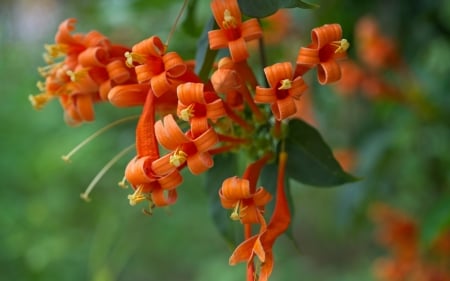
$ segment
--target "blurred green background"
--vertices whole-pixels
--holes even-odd
[[[36,82],[40,79],[36,68],[43,65],[43,44],[52,43],[58,24],[68,17],[78,18],[77,31],[84,33],[95,28],[115,42],[131,45],[154,34],[166,38],[182,1],[148,1],[138,0],[90,1],[23,0],[1,2],[0,7],[0,106],[1,151],[0,168],[3,183],[0,192],[0,280],[148,280],[243,280],[245,265],[227,266],[231,250],[215,228],[210,217],[207,196],[202,188],[203,177],[188,177],[181,188],[177,204],[167,209],[157,209],[152,217],[143,216],[140,206],[130,207],[126,196],[132,191],[120,189],[117,184],[132,153],[120,160],[101,180],[91,195],[92,201],[86,204],[78,196],[105,163],[134,140],[133,124],[122,125],[98,138],[73,157],[72,164],[63,163],[60,157],[89,135],[110,122],[140,111],[136,109],[118,110],[107,104],[97,105],[96,122],[72,128],[65,125],[58,102],[50,103],[41,113],[34,110],[28,100],[28,95],[37,93]],[[383,32],[397,43],[401,54],[417,79],[418,91],[431,107],[431,113],[425,116],[410,106],[389,100],[375,101],[360,97],[347,99],[336,94],[332,86],[320,87],[312,86],[315,114],[320,130],[330,146],[350,148],[357,156],[353,173],[362,178],[360,182],[330,189],[322,189],[292,184],[292,194],[296,211],[293,223],[294,238],[299,247],[297,251],[288,237],[282,237],[275,246],[275,268],[271,280],[373,280],[371,268],[373,260],[385,253],[374,241],[372,224],[367,218],[367,207],[374,201],[384,201],[404,209],[422,221],[432,221],[442,209],[450,204],[450,94],[450,1],[352,1],[316,1],[321,7],[315,10],[292,10],[294,33],[288,38],[297,38],[305,46],[309,41],[309,29],[326,23],[339,22],[343,27],[345,36],[353,44],[354,28],[359,17],[369,14],[377,18]],[[171,49],[179,51],[185,59],[194,57],[196,41],[179,27],[171,42]],[[280,46],[269,49],[269,61],[274,62],[282,55],[292,56],[295,52],[281,42]],[[198,1],[197,14],[199,31],[209,17],[209,1]],[[439,222],[428,224],[430,236],[438,231]],[[348,56],[357,60],[353,45]],[[395,82],[396,76],[387,72],[387,77]]]

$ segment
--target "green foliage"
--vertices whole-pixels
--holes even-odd
[[[316,130],[305,122],[300,120],[292,120],[289,122],[288,133],[285,143],[286,150],[288,154],[287,175],[291,178],[308,185],[326,187],[334,186],[356,181],[354,177],[343,171],[340,165],[335,159],[331,150]]]
[[[320,7],[316,4],[312,4],[301,0],[262,0],[258,1],[246,0],[240,0],[238,1],[243,14],[252,17],[261,18],[269,16],[276,12],[280,9],[285,8],[294,8],[312,9]]]

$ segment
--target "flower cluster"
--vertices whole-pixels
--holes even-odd
[[[443,230],[438,236],[434,238],[430,245],[423,247],[420,242],[420,224],[414,219],[408,215],[386,204],[381,203],[377,203],[372,206],[370,214],[377,227],[377,237],[380,244],[389,250],[389,257],[378,258],[374,265],[374,272],[377,280],[384,281],[428,280],[450,280],[450,232],[448,228]]]
[[[327,84],[339,80],[341,73],[338,61],[345,57],[349,44],[342,36],[342,30],[339,24],[330,24],[315,28],[311,32],[311,44],[299,49],[296,64],[284,60],[263,68],[267,84],[258,82],[256,73],[248,61],[251,55],[247,45],[249,41],[262,38],[263,30],[257,19],[253,18],[244,21],[237,0],[212,0],[211,5],[212,13],[219,29],[208,31],[209,49],[214,50],[224,49],[228,55],[221,56],[206,80],[194,71],[194,65],[174,51],[157,36],[152,36],[128,48],[111,44],[107,38],[94,31],[85,35],[71,34],[76,20],[70,19],[62,23],[56,36],[56,44],[48,48],[49,65],[41,71],[46,83],[40,83],[43,93],[30,98],[35,108],[40,108],[51,98],[59,98],[64,109],[67,123],[72,124],[94,120],[93,103],[105,100],[118,107],[141,106],[142,110],[136,127],[135,144],[136,154],[129,162],[125,170],[125,179],[135,191],[128,198],[132,206],[144,201],[150,202],[150,209],[173,204],[177,201],[177,189],[183,181],[181,171],[186,168],[194,175],[200,175],[214,166],[214,155],[232,152],[246,153],[251,160],[241,178],[231,174],[217,191],[224,209],[233,209],[230,218],[244,224],[245,240],[236,248],[230,258],[230,263],[247,262],[247,280],[267,280],[272,272],[273,262],[272,247],[278,237],[285,232],[290,223],[290,213],[285,192],[285,173],[288,155],[283,149],[277,151],[276,142],[282,141],[284,123],[297,116],[302,97],[309,88],[303,77],[308,71],[316,68],[319,84]],[[268,162],[278,161],[276,194],[271,194],[263,187],[256,187],[262,169]],[[268,224],[265,218],[265,205],[275,196],[275,207]],[[255,257],[261,263],[258,273],[254,264]],[[256,234],[252,233],[254,224],[261,226]],[[53,61],[58,57],[64,57],[58,62]]]

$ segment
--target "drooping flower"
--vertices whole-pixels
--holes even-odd
[[[307,86],[301,76],[294,77],[292,65],[288,62],[278,63],[264,68],[264,71],[269,84],[270,88],[263,88],[258,86],[256,89],[256,93],[254,99],[256,103],[267,103],[271,105],[271,109],[276,119],[281,120],[288,118],[296,113],[296,107],[295,100],[299,99],[302,94],[307,88]]]
[[[234,220],[239,220],[244,224],[260,224],[264,226],[266,225],[263,215],[265,206],[271,199],[272,195],[263,187],[256,188],[257,181],[260,173],[263,167],[272,156],[269,154],[248,166],[242,178],[234,177],[227,178],[223,183],[219,191],[219,194],[222,206],[227,209],[234,209],[230,217]]]
[[[85,121],[92,121],[94,117],[94,103],[106,100],[106,94],[113,86],[134,81],[134,73],[124,67],[124,60],[123,53],[128,49],[124,46],[111,44],[107,37],[96,31],[92,31],[85,34],[71,34],[75,27],[76,19],[70,18],[61,23],[55,36],[55,45],[46,45],[47,52],[44,57],[49,65],[38,70],[46,81],[38,83],[40,94],[29,97],[31,102],[36,109],[42,109],[47,102],[58,97],[63,108],[66,122],[71,125],[75,125]]]
[[[259,233],[249,238],[240,244],[233,252],[229,260],[230,265],[234,265],[240,262],[247,262],[247,266],[251,268],[255,257],[257,257],[261,264],[258,281],[267,281],[272,272],[274,263],[272,248],[278,237],[285,232],[289,225],[291,217],[286,196],[284,183],[285,179],[285,173],[287,158],[287,154],[284,152],[280,152],[277,181],[277,187],[275,207],[269,223],[266,227],[262,227]]]
[[[240,62],[246,60],[249,56],[246,44],[246,41],[257,39],[262,36],[262,30],[257,20],[254,18],[242,22],[240,9],[237,0],[213,0],[211,3],[211,8],[215,19],[220,29],[214,30],[208,32],[208,37],[211,49],[215,50],[224,48],[228,48],[231,56],[234,62]]]
[[[340,67],[337,61],[346,57],[346,51],[349,47],[349,42],[345,39],[342,38],[342,27],[338,24],[327,24],[320,27],[314,28],[311,32],[312,43],[307,47],[300,48],[296,62],[297,64],[296,75],[303,75],[306,71],[315,66],[317,66],[317,76],[320,84],[326,84],[340,80],[341,74]]]

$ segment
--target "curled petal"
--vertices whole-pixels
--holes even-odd
[[[76,107],[80,117],[85,121],[93,121],[94,119],[94,114],[93,101],[91,96],[89,95],[77,95],[76,98]]]
[[[131,76],[130,72],[125,63],[123,60],[116,59],[107,64],[106,68],[110,79],[119,84],[123,83],[128,80]]]
[[[55,42],[59,44],[71,44],[80,43],[71,35],[71,31],[75,30],[75,25],[77,21],[75,18],[69,18],[61,23],[58,28],[58,31],[55,36]]]
[[[311,36],[313,44],[313,45],[319,49],[328,44],[334,41],[339,41],[342,37],[342,29],[340,25],[338,24],[327,24],[320,27],[314,28],[311,32]]]
[[[214,72],[211,77],[211,82],[215,91],[218,93],[227,93],[231,91],[233,91],[241,85],[241,81],[239,76],[237,72],[235,70],[231,69],[220,69],[220,68]]]
[[[292,116],[296,113],[296,105],[294,99],[291,97],[286,97],[286,98],[278,100],[274,103],[271,105],[271,109],[276,119],[280,121]]]
[[[181,76],[185,73],[187,69],[187,65],[183,62],[182,58],[176,53],[174,52],[169,52],[163,56],[163,60],[164,68],[166,71],[168,77],[173,78],[177,78]]]
[[[215,50],[223,48],[226,48],[228,45],[228,39],[225,32],[222,30],[212,30],[208,32],[208,37],[210,48],[210,49]]]
[[[170,163],[170,158],[173,153],[169,153],[153,161],[151,166],[152,170],[156,175],[161,175],[159,176],[170,174],[174,169],[175,171],[176,167]]]
[[[249,198],[251,197],[249,181],[245,179],[241,179],[237,177],[231,177],[226,179],[225,179],[220,190],[221,194],[221,198],[222,196],[225,198],[229,200],[239,200]]]
[[[151,170],[151,165],[149,162],[149,157],[145,156],[139,158],[135,157],[129,162],[125,170],[125,176],[128,182],[134,186],[136,186],[144,184],[153,182],[157,179],[152,175]]]
[[[242,37],[228,43],[228,47],[230,51],[231,59],[232,57],[233,62],[240,62],[246,60],[249,56],[245,40]]]
[[[262,88],[258,86],[256,88],[256,92],[254,98],[255,103],[272,103],[276,102],[277,99],[276,92],[273,88]]]
[[[169,80],[165,72],[163,72],[151,78],[150,83],[155,96],[160,97],[172,90],[175,90],[175,85],[170,82],[173,82]]]
[[[149,90],[149,84],[131,84],[129,85],[123,85],[115,86],[108,94],[108,100],[114,105],[118,107],[126,107],[142,105],[145,103],[146,97]]]
[[[109,57],[107,52],[104,48],[98,47],[90,47],[80,53],[78,59],[80,64],[85,67],[99,66],[103,66],[106,64]]]
[[[257,19],[253,18],[250,19],[242,23],[241,28],[242,33],[242,37],[247,41],[253,40],[262,37],[263,32],[262,31],[260,24],[259,24]]]
[[[207,118],[211,119],[212,121],[216,121],[217,119],[226,115],[226,113],[223,102],[221,99],[218,99],[212,102],[207,104],[206,103]]]
[[[262,207],[266,205],[272,199],[272,195],[265,189],[262,187],[261,187],[257,189],[253,196],[254,204],[259,207]]]
[[[169,190],[175,189],[177,187],[182,183],[183,179],[180,173],[176,168],[175,170],[174,170],[170,173],[158,179],[158,183],[159,183],[162,189]]]
[[[155,36],[153,36],[140,42],[134,45],[132,49],[132,52],[140,54],[159,57],[163,55],[165,52],[166,47],[159,37]]]
[[[205,99],[205,95],[203,90],[204,88],[204,84],[202,83],[197,83],[187,82],[189,83],[184,83],[179,85],[177,88],[177,95],[180,102],[186,105],[189,105],[193,103],[199,103],[204,104],[206,103]]]
[[[99,96],[102,101],[107,100],[108,100],[108,95],[113,86],[113,84],[111,80],[107,80],[103,82],[102,82],[99,87]]]
[[[319,83],[323,85],[326,84],[338,81],[340,79],[341,75],[340,67],[338,63],[334,60],[329,60],[329,61],[319,64],[317,70],[318,79]]]
[[[261,211],[256,205],[252,204],[247,204],[249,205],[244,205],[241,209],[239,213],[239,218],[242,224],[260,224],[263,218],[261,214]]]
[[[212,127],[206,131],[201,135],[195,139],[193,141],[196,147],[198,152],[203,152],[207,151],[213,147],[218,141],[218,137],[213,128]]]
[[[191,127],[190,131],[193,138],[195,138],[200,135],[207,131],[210,127],[208,120],[204,117],[192,117],[189,122],[190,122],[190,127]]]
[[[316,64],[320,63],[319,54],[319,53],[318,49],[314,48],[310,48],[302,47],[299,51],[296,62],[298,64],[304,65],[308,65],[312,66]]]
[[[284,63],[277,63],[273,65],[264,68],[264,71],[268,81],[270,87],[274,88],[278,87],[278,83],[282,80],[285,79],[292,79],[293,73],[292,67],[291,63],[287,62],[282,62]]]
[[[298,98],[308,89],[308,85],[305,82],[301,76],[297,77],[293,80],[291,85],[291,89],[288,90],[290,96],[294,98]]]
[[[94,30],[89,32],[84,36],[83,40],[83,44],[88,47],[97,47],[109,48],[110,46],[110,42],[107,37],[100,33],[100,32]]]
[[[161,207],[173,204],[176,202],[177,198],[177,193],[176,189],[174,189],[168,190],[168,192],[161,188],[155,188],[153,192],[151,193],[151,197],[153,202],[156,206]],[[167,198],[166,195],[165,195],[167,192]]]
[[[192,155],[187,158],[187,164],[189,169],[192,174],[197,175],[201,174],[202,173],[213,166],[213,160],[210,154],[208,153],[197,153],[193,155]]]
[[[180,144],[186,143],[190,141],[181,130],[174,119],[172,114],[166,115],[163,119],[163,121],[159,120],[154,124],[156,137],[159,143],[167,149],[171,150],[175,150]]]

